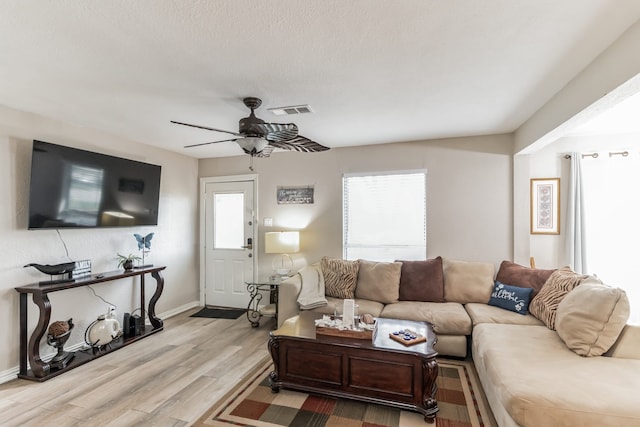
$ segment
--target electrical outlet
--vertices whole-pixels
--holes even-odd
[[[266,227],[272,227],[273,225],[273,218],[269,217],[265,217],[263,220],[263,225]]]

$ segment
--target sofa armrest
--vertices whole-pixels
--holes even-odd
[[[287,279],[280,283],[278,293],[278,327],[280,327],[284,321],[299,314],[299,307],[297,301],[297,299],[302,287],[302,282],[300,274],[295,274],[295,275]]]
[[[640,359],[640,326],[627,324],[623,329],[615,343],[605,354],[605,356],[628,359]]]

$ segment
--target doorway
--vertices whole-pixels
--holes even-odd
[[[202,205],[201,210],[201,268],[201,301],[204,305],[241,308],[246,308],[250,300],[246,283],[253,282],[256,265],[255,249],[257,245],[256,238],[256,195],[257,177],[253,175],[201,178]]]

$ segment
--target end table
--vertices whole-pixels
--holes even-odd
[[[280,282],[278,281],[266,281],[262,282],[245,282],[247,286],[247,290],[250,296],[250,299],[247,310],[247,318],[253,327],[258,327],[260,320],[263,316],[274,317],[277,325],[278,317],[278,289]],[[269,292],[269,304],[262,304],[263,292]]]

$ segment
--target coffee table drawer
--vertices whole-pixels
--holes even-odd
[[[422,395],[421,382],[416,382],[415,379],[420,367],[412,363],[390,361],[377,358],[347,356],[349,365],[348,374],[348,389],[357,393],[388,398],[403,401],[413,401],[415,397]]]
[[[284,343],[281,348],[282,372],[282,381],[300,382],[310,385],[341,388],[343,384],[342,374],[343,370],[343,355],[339,353],[328,351],[326,347],[310,345],[301,348],[297,346],[291,346]]]

